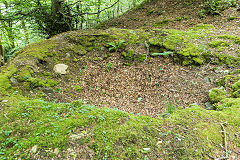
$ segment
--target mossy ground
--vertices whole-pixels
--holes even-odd
[[[228,147],[228,156],[237,156],[240,144],[240,95],[239,73],[236,69],[240,62],[238,54],[228,54],[239,50],[239,36],[227,34],[216,34],[214,26],[199,24],[184,31],[173,29],[138,29],[134,30],[113,28],[106,30],[97,30],[79,31],[64,33],[45,41],[30,45],[20,51],[8,65],[1,67],[0,82],[0,159],[136,159],[210,159],[209,155],[220,157],[227,155],[222,148],[227,141]],[[140,67],[144,65],[148,66],[147,70],[142,70],[142,81],[146,79],[144,87],[149,86],[157,87],[167,84],[163,81],[154,82],[155,78],[151,73],[154,63],[153,59],[164,59],[158,63],[157,79],[163,79],[166,64],[160,64],[163,62],[168,63],[172,61],[178,64],[196,67],[200,65],[208,66],[213,64],[217,67],[228,67],[233,70],[226,74],[223,78],[218,77],[218,84],[221,89],[213,89],[209,96],[213,106],[217,110],[206,110],[203,106],[191,105],[178,105],[167,104],[166,112],[154,117],[130,113],[112,108],[101,108],[87,104],[84,100],[71,101],[79,95],[86,93],[99,92],[99,95],[108,95],[110,90],[99,88],[93,88],[93,77],[100,77],[99,73],[107,76],[122,73],[128,72],[128,66]],[[173,20],[166,18],[157,22],[154,27],[164,27],[171,23],[185,22],[188,18],[177,17]],[[63,63],[70,66],[70,70],[67,75],[56,74],[52,70],[56,63]],[[143,103],[145,95],[132,95],[133,90],[129,90],[125,95],[130,95],[135,98],[134,104]],[[151,53],[167,53],[173,53],[165,57],[150,57]],[[66,95],[68,102],[58,103],[53,101]],[[83,80],[83,75],[87,74],[88,66],[94,68],[87,78]],[[190,74],[184,67],[170,65],[176,67],[171,70],[182,70]],[[188,84],[186,79],[186,84],[193,88],[200,85],[193,81]],[[178,95],[184,92],[169,89],[166,93],[172,92]],[[92,64],[98,65],[101,72],[95,74],[96,69]],[[155,10],[149,10],[148,15],[157,14]],[[222,133],[222,124],[226,133],[226,138]],[[118,79],[109,80],[105,81],[107,84]],[[175,78],[174,81],[180,82],[183,80]],[[166,81],[172,76],[170,71]],[[171,101],[167,97],[165,104]],[[115,72],[121,69],[125,70],[122,72]],[[200,74],[192,76],[197,78]],[[48,97],[52,101],[47,101]]]
[[[230,144],[229,149],[240,145],[240,141],[234,138],[239,132],[240,113],[239,100],[227,100],[228,107],[222,111],[208,111],[200,107],[196,106],[186,109],[181,109],[173,113],[170,118],[166,119],[158,118],[152,118],[145,116],[138,116],[117,110],[104,108],[99,108],[87,104],[81,100],[70,103],[53,103],[40,100],[22,100],[20,101],[15,99],[9,108],[4,110],[1,115],[0,141],[1,143],[0,151],[1,159],[18,158],[24,159],[53,157],[58,158],[76,158],[80,159],[87,155],[79,154],[79,150],[83,145],[87,147],[89,156],[110,159],[124,159],[128,158],[141,159],[147,158],[151,159],[164,158],[172,158],[183,159],[187,158],[200,159],[203,155],[206,159],[208,154],[214,154],[220,150],[218,145],[223,145],[223,140],[220,123],[226,123],[227,141],[234,141],[235,145]],[[69,153],[69,149],[74,143],[74,149]],[[37,151],[32,150],[33,146],[37,146]],[[59,153],[53,151],[57,149]]]

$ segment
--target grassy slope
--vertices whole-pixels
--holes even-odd
[[[67,48],[53,40],[49,40],[34,44],[29,46],[21,51],[16,58],[12,60],[11,64],[1,68],[0,79],[1,100],[8,100],[8,102],[0,102],[4,109],[0,115],[0,159],[11,159],[19,157],[23,159],[38,158],[43,158],[50,159],[50,157],[61,158],[83,159],[89,157],[105,159],[156,159],[160,158],[167,159],[203,159],[208,157],[207,154],[213,155],[226,156],[220,146],[224,146],[224,137],[220,131],[226,130],[228,146],[232,150],[240,145],[240,141],[234,136],[239,136],[240,116],[240,99],[237,93],[240,87],[238,73],[232,73],[233,82],[233,86],[228,95],[224,97],[218,92],[212,96],[217,110],[206,110],[198,106],[190,106],[186,109],[180,109],[176,111],[168,118],[153,118],[145,116],[139,116],[117,110],[104,108],[99,108],[86,104],[81,100],[70,103],[57,103],[49,102],[39,99],[32,99],[24,97],[20,91],[30,90],[36,87],[53,87],[58,84],[53,81],[41,80],[44,79],[49,79],[49,74],[44,75],[40,78],[34,75],[34,60],[47,60],[49,57],[57,63],[60,59],[59,54]],[[201,34],[208,34],[209,27],[204,26],[198,27],[190,31],[186,32],[175,30],[156,30],[152,32],[148,32],[141,30],[121,30],[111,29],[107,31],[95,31],[98,33],[92,33],[92,31],[84,31],[84,33],[74,32],[66,33],[61,40],[67,39],[76,47],[70,47],[71,51],[80,54],[83,52],[95,52],[101,49],[102,46],[109,47],[106,42],[114,42],[118,44],[120,39],[124,39],[128,46],[142,45],[146,40],[151,47],[173,51],[175,60],[185,65],[190,64],[202,64],[210,61],[209,56],[216,57],[213,63],[221,64],[234,65],[239,64],[239,58],[230,56],[226,54],[217,54],[211,55],[202,53],[208,53],[208,50],[203,50],[190,41],[192,40],[201,37]],[[9,81],[10,77],[15,77],[24,88],[14,88]],[[27,65],[19,67],[19,61],[31,62],[32,66]],[[130,64],[134,59],[126,59]],[[235,41],[240,37],[236,37],[231,40]],[[224,123],[223,128],[220,125]]]

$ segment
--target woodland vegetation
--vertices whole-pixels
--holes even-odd
[[[0,160],[15,159],[103,159],[137,159],[141,160],[176,159],[240,159],[240,22],[240,1],[234,0],[79,0],[0,0]]]

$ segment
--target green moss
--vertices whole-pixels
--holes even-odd
[[[228,123],[228,127],[226,127],[227,133],[233,133],[228,135],[228,140],[238,143],[234,135],[238,131],[240,123],[240,112],[239,99],[227,99],[224,103],[231,108],[225,108],[222,112],[216,111],[208,111],[200,107],[196,106],[185,109],[180,109],[176,111],[167,119],[157,119],[145,116],[137,116],[121,111],[103,108],[99,108],[89,105],[82,101],[77,101],[70,103],[60,103],[56,104],[40,100],[32,100],[20,102],[18,98],[14,100],[11,106],[0,115],[0,150],[4,152],[4,158],[12,158],[15,152],[15,156],[20,156],[25,159],[31,159],[34,155],[28,153],[29,149],[36,145],[41,152],[45,159],[54,156],[49,153],[49,148],[54,149],[58,148],[60,153],[58,158],[65,159],[66,154],[64,154],[69,147],[69,143],[77,141],[80,145],[88,146],[94,153],[93,158],[102,158],[107,157],[113,159],[125,159],[129,158],[136,159],[143,159],[147,156],[152,159],[156,159],[153,153],[157,153],[158,157],[164,157],[170,159],[174,158],[181,159],[201,159],[206,150],[210,151],[219,149],[215,144],[221,144],[223,139],[219,123],[223,121]],[[150,148],[149,153],[142,148]],[[180,145],[184,150],[179,149]],[[9,142],[13,145],[8,146]],[[80,154],[75,156],[79,158]],[[9,149],[5,150],[6,146]],[[162,152],[164,147],[164,154]]]
[[[220,129],[221,131],[220,125],[216,124],[209,123],[203,122],[198,124],[196,126],[200,135],[202,135],[203,140],[204,139],[208,139],[210,143],[211,141],[212,142],[221,143],[222,139],[222,133],[219,132]],[[208,147],[212,148],[214,147],[210,145],[215,145],[209,143],[208,146]]]
[[[234,91],[236,91],[240,89],[240,80],[239,80],[233,84],[232,87]]]
[[[218,80],[216,83],[218,86],[225,86],[227,81],[235,77],[236,76],[231,75],[227,75],[225,76],[224,77],[224,78]]]
[[[226,54],[221,54],[215,53],[215,54],[211,56],[215,57],[215,61],[216,59],[215,63],[218,64],[225,64],[231,66],[235,66],[240,64],[240,58],[238,57],[233,57]]]
[[[72,87],[78,92],[80,93],[82,91],[82,87],[78,85],[73,85]]]
[[[222,90],[224,89],[213,88],[209,94],[210,101],[213,103],[215,103],[219,102],[223,99],[227,97],[227,95],[226,91]]]
[[[240,98],[240,89],[234,92],[233,93],[233,97],[238,98]]]
[[[129,61],[133,60],[134,56],[134,50],[130,49],[131,50],[128,50],[127,54],[126,52],[122,52],[122,55],[125,60],[131,60]]]
[[[146,60],[147,56],[146,54],[142,54],[138,55],[136,59],[138,60],[136,61],[143,62]]]
[[[164,39],[162,43],[163,47],[165,47],[167,49],[171,50],[175,50],[178,45],[185,40],[184,39],[182,36],[184,35],[184,32],[183,31],[175,30],[167,30],[166,34],[168,34],[168,36]]]
[[[240,125],[240,122],[239,120],[239,122],[235,121],[236,117],[239,119],[240,120],[240,118],[240,117],[238,117],[237,116],[239,116],[240,107],[240,98],[226,98],[221,100],[221,104],[217,106],[216,105],[217,110],[223,111],[224,109],[227,113],[228,114],[232,115],[229,118],[229,119],[232,118],[234,119],[232,120],[234,124],[236,124]]]
[[[162,20],[157,22],[152,26],[156,27],[160,27],[164,26],[168,24],[170,20],[166,18],[165,18]]]
[[[200,64],[204,63],[205,59],[202,55],[202,50],[198,47],[195,45],[191,43],[186,43],[185,47],[181,50],[178,52],[177,53],[182,62],[183,65],[195,64],[202,65]]]
[[[49,72],[42,72],[41,74],[45,77],[50,78],[52,74]]]
[[[240,56],[240,46],[237,51],[237,54],[239,58]]]
[[[26,82],[28,82],[26,86],[24,86],[28,89],[31,89],[39,87],[51,87],[56,86],[59,82],[56,81],[51,79],[45,80],[37,78],[29,77],[31,78],[26,79]]]
[[[81,45],[75,45],[71,47],[71,50],[76,54],[81,56],[85,55],[87,51],[86,51],[85,47],[84,47]]]
[[[215,40],[207,44],[211,47],[214,48],[216,48],[227,47],[231,45],[231,44],[225,41],[217,40]]]
[[[219,38],[232,40],[235,44],[240,44],[240,36],[232,35],[218,35],[220,36],[216,36]]]
[[[25,57],[28,56],[26,57],[32,56],[38,59],[42,60],[47,57],[50,56],[52,56],[56,53],[50,50],[52,49],[56,46],[57,42],[53,40],[45,40],[43,41],[29,45],[19,52],[16,54],[19,55],[20,53],[21,57]]]
[[[17,67],[15,65],[11,65],[6,68],[4,70],[3,67],[1,68],[2,70],[0,73],[0,95],[5,94],[9,93],[8,92],[8,88],[9,90],[12,86],[11,85],[10,79],[13,74],[17,72]]]
[[[30,78],[33,73],[33,71],[30,66],[24,66],[24,68],[22,68],[19,72],[15,73],[18,75],[14,76],[14,77],[21,81],[23,81],[29,78],[29,76]]]
[[[202,31],[200,32],[204,31],[202,32],[208,32],[212,30],[215,30],[215,27],[214,26],[210,24],[211,25],[207,24],[197,24],[197,25],[188,29],[190,31],[198,31],[196,32]]]
[[[0,149],[1,151],[8,146],[8,151],[4,149],[4,157],[12,157],[15,150],[19,151],[17,154],[27,159],[33,156],[25,152],[35,145],[43,152],[45,157],[50,157],[50,155],[44,147],[56,149],[57,148],[61,151],[66,151],[68,147],[68,143],[75,140],[70,137],[78,136],[78,142],[82,144],[86,144],[96,153],[95,157],[100,157],[101,159],[106,156],[112,159],[112,158],[123,159],[136,156],[142,159],[145,155],[140,148],[148,147],[152,148],[156,147],[156,141],[154,137],[158,135],[158,132],[153,128],[162,123],[158,120],[152,119],[149,117],[137,117],[125,112],[102,108],[100,109],[90,105],[85,104],[83,101],[77,101],[70,104],[66,103],[56,104],[47,102],[40,100],[30,100],[32,101],[21,102],[17,108],[13,107],[7,113],[6,117],[1,116],[0,121],[0,142],[1,144]],[[7,145],[7,141],[6,138],[17,141],[10,146]],[[7,123],[7,118],[11,118],[13,121]],[[15,121],[15,117],[19,115],[20,119]],[[21,134],[15,134],[16,131]],[[151,126],[147,125],[152,122]],[[19,125],[15,126],[17,122]],[[92,127],[88,128],[90,124]]]

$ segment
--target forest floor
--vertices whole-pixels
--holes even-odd
[[[216,82],[225,75],[225,70],[227,73],[230,67],[224,66],[218,66],[209,64],[205,64],[199,67],[184,66],[174,63],[171,57],[167,58],[155,58],[142,64],[137,64],[130,67],[118,64],[119,60],[118,55],[110,56],[110,61],[115,68],[110,74],[106,71],[101,71],[109,61],[109,59],[100,63],[92,62],[88,62],[84,75],[81,75],[81,80],[84,81],[91,79],[92,83],[83,87],[81,93],[68,92],[64,92],[64,88],[70,88],[77,83],[70,81],[59,86],[65,94],[51,94],[47,96],[49,100],[66,101],[76,100],[80,97],[92,104],[103,107],[117,108],[121,110],[138,114],[153,116],[155,117],[164,112],[168,106],[174,106],[184,108],[192,104],[196,104],[205,107],[209,107],[209,97],[208,99],[209,90],[216,87]],[[215,28],[214,35],[226,33],[232,35],[240,35],[239,28],[239,18],[230,21],[228,17],[240,17],[240,12],[237,11],[237,8],[230,8],[222,12],[220,16],[212,16],[206,15],[200,19],[198,12],[201,8],[202,1],[193,1],[155,0],[135,10],[132,10],[117,18],[115,18],[99,26],[104,29],[113,27],[131,29],[144,29],[149,30],[160,27],[154,24],[167,20],[160,28],[165,29],[176,29],[185,30],[197,24],[212,24]],[[180,17],[182,20],[175,20]],[[234,52],[230,50],[229,53]]]
[[[191,38],[203,34],[202,39],[194,39],[193,46],[208,46],[207,50],[211,52],[210,56],[224,55],[231,56],[239,62],[237,51],[240,41],[237,36],[238,43],[234,43],[232,39],[223,39],[227,45],[221,48],[214,48],[208,45],[220,35],[240,35],[239,29],[240,19],[240,12],[234,7],[225,10],[219,15],[214,16],[206,15],[199,17],[199,12],[202,8],[203,0],[154,0],[98,26],[101,30],[72,31],[60,34],[48,40],[29,45],[21,51],[5,66],[1,67],[0,76],[0,91],[4,98],[0,97],[0,114],[3,110],[0,131],[0,156],[6,154],[11,158],[13,152],[16,156],[30,157],[34,159],[51,159],[56,155],[55,159],[108,159],[133,159],[137,157],[141,159],[193,159],[201,157],[205,159],[214,159],[211,155],[219,158],[226,155],[230,159],[239,159],[240,155],[239,140],[240,135],[239,124],[239,95],[240,89],[239,71],[240,67],[235,65],[222,63],[204,63],[200,65],[193,64],[184,66],[177,62],[173,55],[152,57],[146,44],[158,36],[165,38],[171,42],[171,35],[185,45],[190,44]],[[226,75],[228,79],[223,84],[227,93],[220,98],[225,98],[223,103],[210,102],[209,93],[211,89],[221,87],[216,83],[223,79]],[[107,43],[111,40],[118,43],[121,38],[125,40],[127,44],[124,49],[110,52]],[[188,29],[199,24],[213,25],[215,29],[210,32],[192,32]],[[56,73],[53,68],[58,63],[68,64],[67,74]],[[134,50],[134,60],[126,61],[123,53],[131,50]],[[163,30],[165,29],[176,29],[185,31],[177,31],[177,36]],[[137,61],[138,55],[146,55],[145,61]],[[177,55],[186,47],[171,50]],[[141,34],[149,39],[142,43]],[[172,114],[169,119],[164,117],[164,113]],[[221,112],[214,111],[219,104]],[[181,38],[177,37],[180,32],[184,34]],[[132,43],[134,38],[141,42]],[[123,29],[142,29],[140,30],[121,30]],[[233,82],[236,86],[234,90],[232,86]],[[16,104],[17,99],[22,103]],[[8,136],[13,137],[9,141]],[[225,144],[229,148],[223,148]],[[85,49],[86,53],[81,53]],[[173,112],[179,108],[178,112]],[[75,101],[80,99],[84,101]]]

